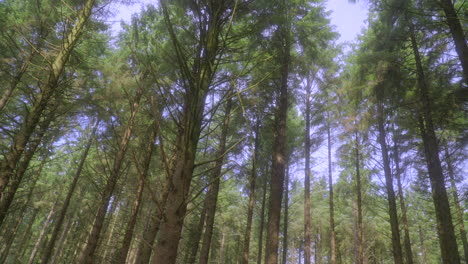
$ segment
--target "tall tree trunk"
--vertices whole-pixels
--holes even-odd
[[[211,183],[207,195],[205,199],[206,207],[206,220],[205,231],[203,237],[202,247],[200,253],[199,264],[207,264],[209,259],[209,255],[213,231],[215,216],[221,176],[222,176],[222,166],[224,162],[224,157],[226,150],[226,144],[231,112],[232,103],[232,99],[228,99],[226,106],[222,129],[219,144],[219,149],[217,154],[217,158],[216,162],[215,167],[211,176]]]
[[[328,159],[328,172],[329,194],[329,205],[330,215],[329,219],[330,223],[330,264],[337,264],[336,251],[336,235],[335,228],[334,205],[334,193],[333,189],[332,166],[332,161],[331,152],[332,148],[331,143],[331,137],[330,118],[327,111],[327,137]]]
[[[193,232],[193,233],[190,239],[191,240],[189,244],[190,246],[190,251],[186,259],[186,263],[189,264],[193,264],[195,263],[199,247],[201,236],[202,238],[202,232],[205,224],[206,214],[206,204],[204,203],[197,226]]]
[[[148,264],[150,260],[153,247],[155,243],[155,239],[159,231],[160,226],[163,215],[162,207],[166,202],[168,195],[168,188],[163,187],[161,190],[161,199],[158,203],[155,209],[156,209],[154,215],[150,215],[149,224],[146,228],[139,246],[135,262],[135,264]]]
[[[62,231],[62,233],[59,239],[57,244],[57,248],[54,253],[50,261],[52,264],[58,263],[59,258],[67,240],[68,236],[68,235],[70,232],[73,221],[74,220],[70,218],[66,223]]]
[[[58,197],[57,200],[52,207],[49,212],[43,224],[40,232],[32,251],[29,258],[28,263],[28,264],[32,264],[37,253],[44,241],[44,237],[49,226],[51,222],[52,217],[55,213],[56,212],[56,208],[58,205]]]
[[[363,232],[363,227],[362,204],[362,188],[360,168],[361,160],[359,146],[360,148],[358,133],[356,130],[355,143],[355,159],[356,181],[356,196],[357,194],[356,200],[357,220],[356,224],[357,244],[357,254],[356,258],[357,264],[363,264],[364,258]]]
[[[311,180],[310,178],[311,174],[310,163],[311,156],[310,151],[311,146],[310,137],[311,113],[310,115],[311,107],[311,80],[308,80],[306,88],[306,102],[305,117],[306,121],[305,128],[305,141],[304,145],[305,151],[305,166],[304,189],[304,264],[311,264],[311,213],[310,184]]]
[[[468,85],[468,48],[464,33],[463,28],[453,4],[453,0],[439,0],[439,3],[443,9],[446,17],[447,21],[446,21],[448,25],[455,44],[455,49],[459,58],[463,70],[465,85]]]
[[[438,141],[436,136],[432,118],[432,103],[430,97],[429,87],[425,76],[413,25],[411,20],[408,20],[409,24],[411,43],[416,64],[417,82],[419,90],[419,97],[421,105],[419,120],[420,131],[423,142],[425,158],[427,163],[427,167],[431,185],[433,202],[434,202],[437,224],[437,228],[442,259],[444,264],[460,264],[460,259],[452,219],[448,197],[445,185],[445,181],[439,156],[439,150]]]
[[[421,259],[422,257],[421,263],[423,264],[427,264],[427,251],[423,234],[421,226],[419,224],[418,229],[420,242],[421,248]]]
[[[279,232],[280,226],[281,206],[284,184],[285,168],[287,159],[286,144],[287,140],[286,131],[286,126],[288,106],[288,80],[290,61],[290,26],[288,21],[287,14],[284,14],[284,21],[279,26],[281,42],[280,53],[280,86],[278,90],[278,98],[277,107],[275,115],[274,136],[272,161],[271,184],[268,215],[265,255],[265,264],[278,264],[278,259]],[[287,7],[286,1],[283,0],[281,10],[285,11]]]
[[[445,146],[445,162],[446,160],[448,174],[451,186],[451,190],[452,192],[455,210],[461,238],[463,245],[465,259],[465,263],[468,263],[468,247],[467,234],[465,228],[463,216],[463,211],[460,205],[459,197],[457,189],[455,182],[455,176],[452,162],[448,148],[446,142]]]
[[[288,221],[289,216],[288,211],[289,213],[289,164],[286,165],[285,184],[284,204],[283,227],[283,243],[282,260],[281,264],[286,264],[287,260],[288,252],[288,225],[289,219]]]
[[[255,203],[255,198],[257,175],[257,166],[259,150],[260,140],[259,133],[260,121],[258,117],[257,118],[254,134],[255,132],[254,147],[254,151],[252,159],[252,167],[250,176],[249,197],[249,202],[248,207],[246,228],[244,236],[244,246],[242,256],[241,264],[248,264],[249,262],[250,241],[254,207]]]
[[[404,229],[404,241],[405,255],[407,264],[414,264],[410,237],[409,228],[406,205],[404,198],[403,189],[401,181],[401,175],[400,162],[398,146],[398,142],[395,136],[394,138],[394,156],[395,170],[395,174],[397,181],[398,191],[399,197],[402,216],[402,221]]]
[[[205,7],[214,11],[207,16],[206,24],[201,22],[200,28],[204,28],[199,48],[201,52],[194,62],[194,70],[187,67],[187,59],[182,53],[175,33],[172,27],[167,6],[167,1],[161,1],[165,21],[177,55],[177,61],[186,84],[183,111],[177,135],[175,158],[171,165],[168,186],[169,190],[165,207],[164,220],[161,224],[159,238],[155,248],[154,264],[172,264],[176,262],[178,248],[187,207],[188,197],[192,179],[197,148],[202,126],[203,113],[207,94],[216,71],[217,59],[221,50],[219,46],[219,35],[226,20],[222,19],[227,7],[225,2],[213,1],[208,2]]]
[[[48,263],[53,251],[57,237],[61,228],[70,203],[73,194],[75,190],[88,154],[90,148],[96,132],[98,127],[99,121],[97,121],[89,138],[81,157],[77,168],[71,184],[70,185],[66,196],[59,214],[55,222],[56,222],[48,244],[45,249],[41,262],[43,264]]]
[[[261,264],[262,259],[263,239],[264,222],[265,214],[266,200],[267,186],[267,182],[265,178],[264,180],[262,193],[263,191],[260,218],[259,234],[258,241],[258,247],[257,264]],[[267,172],[266,175],[268,174]]]
[[[383,163],[385,179],[387,195],[389,217],[390,217],[391,236],[392,244],[392,250],[394,262],[396,264],[403,264],[403,257],[399,230],[398,215],[396,203],[396,199],[393,184],[393,179],[391,170],[390,165],[390,161],[388,153],[388,146],[386,140],[386,132],[384,122],[384,106],[382,100],[383,95],[380,93],[383,93],[382,89],[379,89],[377,97],[378,102],[377,103],[377,116],[379,136],[378,138],[380,146]]]
[[[125,264],[126,262],[137,219],[138,213],[140,209],[143,196],[143,192],[145,184],[146,183],[151,160],[153,154],[156,136],[157,130],[157,122],[156,120],[152,123],[150,134],[145,147],[145,152],[142,164],[136,164],[137,168],[138,166],[139,182],[138,187],[135,199],[133,205],[130,218],[128,221],[122,245],[120,249],[119,254],[116,259],[118,264],[119,263]]]
[[[13,176],[18,163],[31,136],[34,132],[43,112],[49,104],[49,100],[55,92],[58,86],[58,81],[64,70],[65,66],[83,31],[84,27],[90,16],[91,12],[96,0],[87,0],[80,12],[76,23],[64,40],[60,51],[50,67],[48,79],[46,83],[37,97],[15,136],[9,150],[5,152],[4,157],[0,162],[0,200],[4,195],[4,191],[8,183]]]
[[[79,262],[85,264],[93,263],[94,259],[94,255],[106,215],[108,206],[121,173],[121,169],[133,131],[134,123],[139,107],[139,103],[144,89],[138,86],[134,100],[132,100],[131,105],[132,107],[130,115],[125,128],[121,137],[119,146],[113,162],[109,177],[102,193],[101,199],[99,202],[98,207],[91,230],[79,257]]]

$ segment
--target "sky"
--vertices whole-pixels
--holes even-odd
[[[336,26],[337,31],[341,36],[338,42],[355,42],[357,35],[361,32],[361,28],[366,26],[365,22],[367,18],[367,7],[364,1],[358,1],[355,4],[349,3],[349,0],[328,0],[327,5],[327,9],[332,11],[331,16],[331,23]],[[120,29],[120,21],[129,22],[132,14],[139,12],[144,5],[156,1],[154,0],[136,0],[132,5],[116,5],[112,8],[115,14],[112,25],[113,32],[118,32]]]

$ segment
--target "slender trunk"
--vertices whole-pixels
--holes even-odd
[[[394,139],[394,156],[395,170],[396,170],[395,174],[397,181],[400,204],[402,215],[402,221],[404,229],[404,243],[406,260],[407,264],[414,264],[410,237],[409,226],[407,215],[407,211],[403,193],[403,189],[401,181],[401,173],[399,155],[398,145],[396,137]]]
[[[69,57],[78,41],[91,14],[91,12],[96,0],[87,0],[78,16],[78,20],[68,35],[64,40],[60,51],[51,66],[47,82],[42,88],[27,115],[19,130],[15,135],[12,143],[8,151],[4,154],[4,158],[0,162],[0,200],[4,195],[4,191],[10,179],[14,176],[14,172],[21,157],[44,111],[49,103],[49,100],[55,92],[58,86],[58,81],[64,70]]]
[[[273,147],[272,164],[271,184],[267,228],[267,236],[265,250],[265,264],[278,264],[278,258],[279,232],[280,226],[281,204],[283,193],[286,159],[286,142],[287,138],[286,133],[286,126],[288,106],[288,80],[290,61],[290,32],[286,14],[285,13],[283,24],[279,26],[282,48],[281,46],[280,84],[278,91],[278,97],[277,108],[275,116],[274,139]],[[286,7],[286,1],[282,1],[283,11]]]
[[[306,91],[306,102],[305,117],[306,121],[305,128],[305,141],[304,145],[305,151],[305,167],[304,190],[304,264],[311,264],[311,216],[310,183],[311,179],[310,178],[311,174],[310,163],[311,156],[310,151],[311,146],[310,137],[310,126],[311,118],[310,113],[311,109],[311,81],[308,80]]]
[[[452,162],[447,145],[445,143],[445,162],[446,160],[448,174],[451,186],[451,190],[452,192],[455,210],[456,215],[463,247],[465,259],[465,263],[468,263],[468,247],[467,234],[465,228],[463,216],[463,211],[460,205],[459,197],[457,188],[455,182],[455,176]]]
[[[363,258],[364,253],[363,236],[363,228],[362,205],[362,186],[361,182],[360,163],[361,165],[359,147],[360,145],[358,141],[359,139],[356,131],[355,146],[355,158],[356,180],[356,193],[357,197],[356,201],[357,217],[356,229],[357,235],[357,264],[363,264],[364,256]]]
[[[66,242],[69,232],[70,232],[73,221],[73,219],[69,219],[66,223],[62,231],[62,233],[58,241],[57,245],[57,249],[56,249],[54,254],[51,259],[50,263],[55,264],[53,263],[57,263],[60,255]]]
[[[432,104],[429,93],[429,89],[424,72],[415,34],[412,22],[409,21],[411,43],[416,64],[417,82],[419,90],[419,98],[422,105],[421,113],[419,115],[419,121],[420,131],[423,142],[425,158],[427,163],[427,167],[431,185],[433,202],[434,202],[437,224],[437,228],[442,259],[444,264],[460,264],[460,259],[452,219],[448,197],[445,185],[445,181],[439,156],[439,150],[438,141],[436,136],[432,118]]]
[[[391,170],[390,165],[390,159],[388,153],[388,146],[386,140],[386,132],[384,122],[384,106],[382,100],[381,95],[378,95],[377,109],[378,113],[377,116],[379,136],[379,141],[383,162],[384,171],[387,195],[388,207],[388,211],[390,219],[391,234],[393,259],[395,264],[403,264],[403,257],[399,230],[398,215],[396,203],[396,199],[393,184],[393,179]]]
[[[263,187],[263,192],[261,208],[260,219],[259,233],[258,242],[258,247],[257,264],[261,264],[262,258],[263,240],[263,236],[265,212],[266,199],[267,187],[267,182],[268,181],[264,180]]]
[[[176,143],[177,148],[174,161],[171,166],[168,186],[169,192],[165,206],[164,221],[161,225],[159,237],[155,250],[154,264],[172,264],[176,262],[178,248],[187,207],[198,143],[202,127],[203,113],[205,106],[206,96],[211,84],[213,77],[216,72],[217,59],[221,50],[219,46],[219,36],[225,21],[222,17],[226,9],[225,2],[209,1],[209,7],[215,10],[207,16],[206,23],[201,22],[200,28],[203,28],[202,37],[200,41],[200,51],[204,51],[195,59],[193,70],[188,68],[187,59],[180,50],[179,43],[172,27],[166,1],[161,1],[165,21],[177,54],[178,65],[182,73],[186,85],[183,112],[180,120]]]
[[[330,215],[329,219],[330,223],[330,264],[337,264],[336,253],[336,235],[335,228],[334,205],[334,193],[333,189],[332,168],[332,161],[331,152],[332,148],[331,143],[331,134],[330,123],[331,122],[327,121],[327,136],[328,158],[328,172],[329,194],[329,199]],[[331,117],[327,116],[328,120]]]
[[[197,258],[196,258],[199,247],[201,236],[202,238],[202,232],[205,224],[206,216],[206,204],[204,204],[201,213],[197,226],[193,232],[189,245],[191,245],[191,248],[186,259],[186,263],[189,264],[194,264]]]
[[[37,253],[43,243],[43,239],[49,226],[51,222],[52,216],[55,214],[57,205],[58,205],[58,202],[55,202],[48,214],[42,226],[42,228],[37,239],[28,261],[28,264],[32,264]]]
[[[199,264],[206,264],[208,263],[212,237],[214,224],[216,209],[220,182],[222,166],[224,162],[224,157],[226,150],[226,145],[227,137],[229,126],[232,103],[232,99],[228,99],[226,106],[225,114],[220,138],[218,154],[217,154],[219,158],[217,159],[213,173],[211,177],[212,182],[209,188],[207,195],[205,199],[206,207],[206,220],[205,231],[203,237],[202,247],[200,253]]]
[[[138,171],[139,175],[139,181],[137,193],[134,201],[130,218],[128,221],[122,245],[120,249],[120,252],[117,258],[117,262],[122,264],[126,263],[126,261],[128,254],[135,227],[139,210],[140,210],[144,187],[147,180],[148,173],[152,155],[153,154],[156,136],[157,130],[157,121],[153,121],[152,128],[149,137],[147,141],[145,155],[143,159],[143,163]]]
[[[29,142],[29,145],[22,158],[17,166],[14,177],[13,178],[3,194],[0,199],[0,227],[4,220],[13,201],[17,191],[29,166],[30,162],[34,156],[35,153],[41,143],[44,136],[48,129],[50,124],[55,116],[52,112],[46,118],[40,125],[40,127],[36,134],[34,139]]]
[[[224,256],[225,240],[225,230],[223,229],[221,237],[220,248],[219,259],[218,264],[220,264],[224,263]]]
[[[55,221],[56,223],[50,238],[50,241],[46,247],[42,259],[41,263],[45,264],[48,263],[51,256],[53,252],[53,247],[54,249],[56,239],[62,226],[63,221],[68,210],[69,205],[71,201],[72,196],[76,188],[79,179],[90,148],[92,143],[93,139],[98,127],[99,121],[97,121],[85,147],[84,151],[81,157],[76,171],[71,184],[70,185],[66,197],[64,201],[58,217]]]
[[[260,120],[257,119],[254,134],[255,132],[254,147],[254,151],[252,159],[252,168],[250,177],[249,196],[249,200],[247,216],[247,221],[246,228],[244,236],[244,245],[241,264],[248,264],[249,262],[250,241],[253,216],[254,207],[255,203],[255,198],[257,175],[256,171],[259,151],[259,146],[260,142],[259,133]]]
[[[455,49],[459,58],[463,70],[465,85],[468,85],[468,48],[464,33],[463,28],[453,4],[453,0],[439,0],[439,3],[442,7],[444,11],[447,21],[446,21],[448,25],[455,44]]]
[[[21,263],[20,259],[24,254],[24,253],[28,246],[28,243],[26,243],[30,237],[31,235],[31,230],[36,219],[38,212],[39,214],[39,209],[35,208],[33,211],[30,222],[29,222],[27,227],[22,236],[20,242],[16,243],[16,245],[19,245],[16,249],[12,256],[14,263]],[[6,259],[9,256],[5,256]]]
[[[93,263],[94,255],[99,239],[107,211],[108,206],[121,173],[121,169],[127,150],[133,130],[135,118],[138,112],[139,104],[143,91],[141,87],[138,86],[135,97],[132,103],[132,109],[121,139],[118,150],[114,159],[111,171],[105,187],[104,188],[98,207],[91,230],[85,243],[85,245],[79,256],[79,263],[86,264]]]
[[[425,244],[425,242],[421,226],[419,225],[418,227],[420,243],[421,247],[421,259],[422,257],[421,263],[423,264],[427,264],[427,250]]]
[[[363,264],[360,262],[359,255],[359,250],[358,227],[357,212],[357,208],[356,201],[353,201],[352,207],[353,211],[353,242],[354,264]]]
[[[283,252],[282,259],[282,264],[286,264],[287,260],[288,252],[288,223],[289,213],[288,215],[289,209],[289,165],[287,164],[286,166],[285,183],[284,205],[283,226],[283,249],[282,254]]]
[[[156,237],[159,231],[161,220],[163,217],[163,212],[161,206],[157,206],[155,214],[151,216],[149,220],[150,222],[147,228],[143,234],[143,237],[140,243],[135,262],[135,264],[145,264],[149,263],[151,256],[152,250],[154,246]],[[168,195],[168,188],[161,188],[161,199],[159,202],[160,205],[165,205]]]

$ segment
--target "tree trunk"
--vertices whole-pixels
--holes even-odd
[[[289,164],[286,165],[285,184],[284,204],[283,227],[283,249],[282,254],[283,252],[282,259],[282,264],[286,264],[287,260],[288,252],[288,223],[289,213],[288,215],[289,209]]]
[[[28,261],[28,264],[32,264],[37,253],[43,243],[43,239],[45,235],[50,223],[51,223],[52,216],[55,214],[57,205],[58,205],[58,200],[57,200],[50,210],[42,226],[42,228],[37,239]]]
[[[460,205],[459,197],[457,188],[455,182],[455,176],[452,162],[447,145],[445,145],[445,162],[446,160],[448,174],[451,186],[451,190],[452,192],[456,216],[460,232],[461,240],[462,240],[465,259],[465,263],[468,263],[468,246],[467,235],[464,224],[463,214],[463,210]]]
[[[453,4],[453,0],[439,0],[439,3],[442,7],[444,11],[447,21],[446,21],[448,25],[455,44],[455,49],[459,58],[463,70],[464,78],[465,85],[468,85],[468,48],[464,32],[456,11]]]
[[[252,159],[252,167],[250,180],[249,193],[249,200],[247,216],[247,221],[246,228],[244,236],[244,245],[241,264],[248,264],[249,262],[250,241],[253,216],[254,207],[255,203],[255,198],[257,175],[257,166],[259,150],[260,139],[259,134],[260,121],[257,116],[257,119],[254,134],[255,132],[254,147],[254,151]]]
[[[420,224],[418,227],[420,241],[421,247],[421,256],[422,260],[421,263],[423,264],[427,264],[427,250],[425,244],[425,242],[422,230]]]
[[[311,183],[310,174],[311,174],[310,165],[311,154],[310,153],[311,144],[310,139],[310,131],[311,113],[310,115],[311,107],[311,87],[312,83],[309,79],[306,88],[306,102],[305,117],[306,121],[305,128],[305,141],[304,145],[305,151],[305,167],[304,190],[304,264],[311,264],[311,216],[310,181]]]
[[[356,196],[357,194],[356,200],[357,220],[356,224],[357,254],[356,258],[357,264],[363,264],[364,256],[363,233],[363,228],[362,205],[362,186],[361,182],[360,163],[361,165],[360,157],[360,153],[359,149],[360,145],[358,141],[359,139],[358,132],[354,132],[356,133],[355,142],[355,158],[356,180]]]
[[[419,97],[421,105],[419,120],[420,131],[423,142],[425,158],[427,163],[427,167],[431,185],[433,201],[434,202],[437,224],[437,228],[442,259],[444,264],[460,264],[460,259],[452,219],[448,197],[445,186],[445,182],[439,155],[439,150],[438,141],[436,136],[431,113],[432,105],[429,93],[429,89],[423,69],[422,63],[412,22],[409,20],[410,33],[411,43],[416,64],[417,82],[419,90]]]
[[[154,149],[155,142],[157,130],[157,121],[154,121],[151,127],[151,131],[149,137],[147,141],[145,154],[143,158],[143,164],[137,164],[138,168],[139,178],[139,182],[137,191],[136,196],[134,201],[130,218],[128,221],[122,245],[120,249],[119,254],[116,259],[116,262],[124,264],[126,261],[134,231],[136,223],[139,210],[140,210],[144,187],[147,180],[148,173],[150,165],[151,159]]]
[[[390,161],[388,153],[388,146],[386,140],[386,132],[384,122],[384,106],[382,100],[382,95],[383,91],[381,90],[377,92],[381,95],[377,95],[377,109],[377,116],[379,135],[378,137],[382,155],[385,179],[387,195],[388,207],[390,220],[391,234],[393,259],[395,264],[403,264],[403,257],[399,230],[398,215],[396,203],[396,199],[393,184],[393,179],[391,170],[390,165]]]
[[[267,189],[267,183],[266,179],[264,179],[263,188],[263,192],[261,208],[260,219],[259,234],[258,243],[258,247],[257,264],[261,264],[262,259],[263,239],[264,222],[265,214],[266,197]]]
[[[290,29],[285,15],[283,15],[286,20],[279,26],[281,42],[280,54],[280,86],[278,90],[278,96],[277,109],[275,115],[274,137],[272,161],[271,187],[270,192],[266,242],[265,253],[265,264],[278,264],[278,259],[279,231],[280,227],[281,204],[283,193],[285,170],[287,157],[286,146],[287,139],[286,132],[286,126],[288,106],[288,80],[290,61]],[[283,0],[283,11],[287,4]]]
[[[207,94],[216,70],[217,58],[221,50],[219,46],[219,36],[225,21],[222,17],[226,10],[225,2],[211,1],[207,3],[214,12],[209,15],[205,24],[199,25],[203,30],[203,37],[200,41],[200,51],[203,51],[193,64],[197,66],[193,70],[188,68],[187,59],[180,51],[179,43],[172,27],[166,1],[161,1],[165,21],[177,54],[178,65],[182,73],[188,76],[183,76],[186,85],[183,111],[176,141],[177,148],[170,170],[168,185],[169,190],[165,207],[164,220],[161,224],[159,238],[155,248],[154,264],[172,264],[176,262],[178,247],[186,211],[197,148],[202,126],[203,114]],[[191,80],[197,80],[196,84]]]
[[[200,216],[197,226],[193,232],[190,243],[189,242],[190,247],[190,251],[186,259],[186,263],[189,264],[194,264],[197,258],[196,258],[199,247],[201,236],[202,238],[202,232],[205,224],[206,214],[206,204],[204,204]]]
[[[130,115],[125,128],[115,157],[113,163],[109,177],[102,193],[101,199],[99,203],[97,213],[96,213],[92,227],[87,239],[84,247],[80,254],[78,261],[83,264],[94,263],[94,255],[103,225],[107,211],[108,206],[116,185],[121,173],[121,168],[126,154],[130,139],[132,135],[134,123],[139,108],[139,104],[143,91],[141,87],[138,86],[135,97],[132,103],[132,107]]]
[[[206,207],[206,220],[205,231],[203,237],[202,247],[200,253],[199,264],[206,264],[208,263],[214,224],[219,188],[220,182],[222,166],[224,162],[224,157],[226,150],[226,145],[227,137],[229,126],[232,103],[232,99],[228,99],[226,106],[222,129],[220,138],[218,154],[216,155],[218,156],[213,173],[211,176],[211,184],[208,191],[207,195],[205,199]]]
[[[402,221],[404,229],[404,241],[405,255],[407,264],[414,264],[410,237],[409,228],[406,205],[404,200],[403,189],[401,181],[401,174],[399,154],[398,146],[398,142],[396,136],[394,136],[394,156],[395,170],[395,174],[397,181],[400,204],[402,216]]]
[[[69,205],[71,201],[72,196],[76,188],[79,179],[90,148],[94,137],[98,127],[99,121],[97,121],[85,147],[84,151],[81,157],[76,171],[67,193],[66,197],[64,201],[58,217],[55,221],[56,222],[48,244],[45,249],[42,259],[41,263],[44,264],[48,263],[53,251],[57,237],[62,226],[63,221],[68,210]]]
[[[50,263],[54,264],[59,262],[58,261],[64,246],[68,237],[69,232],[70,232],[73,221],[73,219],[69,219],[65,225],[63,229],[62,233],[58,241],[57,245],[57,249],[56,249],[54,254],[51,259]]]
[[[28,142],[49,102],[49,100],[58,86],[58,81],[64,70],[66,64],[70,55],[79,39],[90,16],[96,0],[87,0],[79,14],[77,22],[64,40],[60,51],[51,66],[47,82],[42,88],[27,115],[19,130],[15,135],[12,143],[8,151],[4,154],[4,158],[0,162],[0,199],[3,199],[5,189],[11,178],[14,174],[14,172]]]
[[[328,117],[327,126],[327,137],[328,159],[328,176],[329,190],[330,224],[330,264],[337,264],[336,253],[336,236],[335,228],[334,205],[334,193],[333,189],[332,168],[332,161],[331,152],[332,148],[331,143],[331,132],[329,119],[330,119],[327,112],[327,119]]]

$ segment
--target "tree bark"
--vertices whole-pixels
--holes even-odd
[[[360,154],[359,146],[360,148],[358,133],[356,130],[355,143],[355,167],[356,173],[355,177],[356,181],[356,213],[357,217],[356,222],[356,238],[357,246],[356,244],[357,249],[356,256],[356,264],[363,264],[364,258],[363,232],[363,228],[362,205],[362,188],[360,168],[361,161]]]
[[[455,49],[459,58],[463,70],[464,78],[465,85],[468,85],[468,48],[464,33],[463,28],[453,4],[452,0],[440,0],[439,3],[443,9],[445,14],[450,31],[455,44]]]
[[[421,259],[422,257],[421,263],[423,264],[427,264],[427,251],[423,234],[420,224],[418,227],[420,243],[421,245]]]
[[[188,197],[193,173],[197,147],[201,131],[206,97],[216,70],[217,58],[220,54],[219,39],[220,33],[226,20],[222,18],[227,10],[226,2],[211,1],[207,3],[205,7],[213,11],[208,16],[205,23],[201,22],[202,38],[199,43],[200,53],[195,60],[193,70],[187,67],[187,58],[183,55],[175,33],[172,27],[167,6],[167,1],[161,1],[165,21],[177,55],[177,59],[185,84],[185,93],[183,110],[176,141],[176,149],[175,158],[171,166],[168,186],[169,190],[165,207],[164,220],[161,224],[159,238],[155,248],[154,264],[172,264],[176,262],[178,247],[187,207]]]
[[[143,91],[141,87],[138,86],[135,97],[132,103],[132,107],[130,115],[125,128],[121,137],[119,147],[114,159],[110,174],[102,194],[90,233],[80,254],[78,262],[84,264],[94,263],[94,255],[103,225],[107,211],[108,205],[114,192],[115,187],[121,174],[121,167],[123,163],[133,131],[134,123],[139,108],[139,104]]]
[[[283,252],[282,259],[282,264],[286,264],[287,262],[288,250],[288,223],[289,213],[288,215],[289,209],[289,165],[287,164],[286,166],[285,183],[284,207],[283,224],[283,249],[282,254]]]
[[[402,221],[404,229],[404,241],[405,255],[407,264],[414,264],[409,229],[409,225],[407,215],[407,211],[403,193],[403,189],[401,181],[401,174],[398,144],[397,140],[394,136],[394,158],[395,168],[396,172],[395,173],[397,181],[398,191],[402,216]]]
[[[48,104],[51,97],[55,92],[58,85],[58,81],[64,70],[70,55],[83,32],[84,27],[90,16],[91,12],[96,0],[87,0],[78,16],[78,20],[68,35],[64,40],[60,51],[50,67],[49,74],[47,82],[41,90],[33,104],[19,130],[15,135],[12,143],[8,151],[4,154],[4,158],[0,162],[0,198],[4,197],[4,191],[14,172],[27,144]]]
[[[259,233],[258,242],[258,247],[257,264],[261,264],[262,259],[263,239],[264,222],[265,214],[266,197],[267,189],[267,183],[266,179],[264,179],[263,188],[263,192],[261,208],[260,219]]]
[[[284,20],[279,26],[281,42],[280,53],[280,87],[278,87],[278,94],[277,109],[275,114],[274,137],[272,161],[271,187],[270,192],[266,242],[265,253],[265,264],[278,264],[279,231],[280,227],[281,203],[283,194],[285,170],[286,162],[287,158],[286,145],[287,138],[286,133],[286,126],[288,106],[288,80],[290,61],[290,26],[285,13]],[[286,10],[286,1],[282,1],[282,10]]]
[[[335,228],[334,205],[334,193],[333,189],[332,166],[332,161],[331,152],[332,148],[331,141],[331,133],[329,116],[327,112],[327,138],[328,160],[328,174],[329,192],[329,196],[330,218],[329,216],[330,222],[330,264],[337,264],[336,253],[336,236]]]
[[[136,223],[139,210],[140,210],[144,187],[147,180],[148,173],[152,156],[153,154],[155,142],[157,131],[157,121],[155,120],[152,125],[150,134],[145,147],[145,154],[143,158],[143,164],[138,164],[135,166],[139,166],[138,172],[139,174],[139,182],[137,191],[136,196],[134,201],[130,218],[128,221],[122,245],[120,249],[119,254],[116,259],[118,263],[125,264],[128,254]]]
[[[37,253],[43,243],[43,239],[49,226],[51,222],[52,216],[55,214],[57,205],[58,205],[58,201],[56,201],[50,210],[43,224],[40,232],[32,251],[29,258],[28,263],[28,264],[32,264]]]
[[[79,179],[90,148],[94,137],[98,127],[99,121],[97,121],[89,138],[81,157],[77,168],[74,176],[70,185],[66,196],[59,214],[57,219],[54,221],[56,222],[48,244],[45,249],[41,262],[43,264],[48,263],[53,251],[57,237],[61,228],[70,203],[73,194],[76,188]]]
[[[468,263],[468,247],[467,234],[465,228],[463,216],[463,210],[460,205],[459,197],[457,188],[455,182],[455,176],[452,162],[448,148],[446,143],[445,146],[445,161],[447,165],[447,169],[450,182],[451,186],[451,189],[453,197],[453,201],[458,224],[464,252],[465,259],[465,263]]]
[[[390,220],[391,234],[393,259],[395,264],[403,264],[403,257],[399,230],[398,215],[396,203],[396,199],[393,184],[393,179],[391,170],[390,165],[390,161],[388,153],[388,146],[386,140],[386,132],[384,122],[384,106],[382,100],[382,90],[378,91],[379,95],[377,95],[377,116],[378,128],[379,134],[378,138],[381,150],[381,155],[382,155],[384,171],[386,187],[389,214]]]
[[[310,161],[311,157],[310,150],[311,146],[310,137],[311,113],[310,115],[311,107],[311,84],[309,79],[306,88],[306,102],[305,117],[306,121],[305,128],[305,141],[304,145],[305,151],[305,166],[304,189],[304,264],[311,264],[311,215],[310,182],[311,181],[310,176],[311,172],[310,165]]]
[[[250,177],[249,196],[249,202],[248,207],[246,228],[244,236],[244,245],[241,264],[248,264],[249,262],[250,241],[253,216],[254,207],[255,203],[255,198],[257,175],[257,165],[259,152],[260,138],[259,133],[260,121],[257,116],[257,119],[254,134],[255,132],[254,145],[254,151],[252,159],[252,168]]]
[[[217,155],[218,159],[216,161],[215,167],[211,176],[211,184],[208,191],[207,195],[205,199],[206,207],[206,218],[205,231],[203,237],[202,247],[200,253],[199,264],[206,264],[208,263],[214,224],[217,202],[219,190],[222,166],[224,162],[224,157],[226,150],[226,144],[231,112],[232,103],[232,99],[228,99],[226,106],[222,129],[219,144],[219,149]]]
[[[448,197],[445,185],[445,181],[439,156],[439,150],[438,141],[436,136],[432,118],[432,104],[429,93],[429,87],[424,72],[417,42],[413,26],[410,19],[409,24],[411,44],[416,64],[417,83],[419,90],[419,98],[421,105],[419,116],[419,125],[421,136],[423,141],[424,153],[431,185],[433,202],[434,202],[441,255],[444,264],[460,264],[460,259],[452,219]]]

